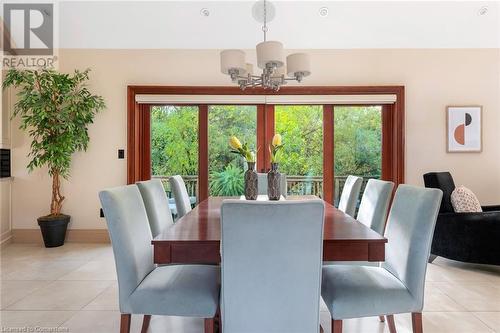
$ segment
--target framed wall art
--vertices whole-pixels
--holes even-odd
[[[456,152],[482,152],[482,106],[447,106],[447,152],[453,153]]]

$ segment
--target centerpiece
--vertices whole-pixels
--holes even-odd
[[[247,143],[242,144],[239,139],[235,136],[231,136],[229,142],[231,148],[231,152],[242,156],[246,160],[247,164],[247,169],[244,174],[244,195],[247,200],[256,200],[258,195],[258,176],[255,170],[255,151],[250,150]]]

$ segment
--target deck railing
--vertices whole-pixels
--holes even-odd
[[[287,176],[287,195],[315,195],[319,197],[323,197],[323,176]],[[188,176],[182,176],[186,185],[187,191],[190,196],[196,197],[198,190],[198,175],[190,175]],[[346,180],[348,176],[335,176],[334,179],[335,183],[334,187],[335,199],[335,204],[337,205],[338,201]],[[154,179],[160,179],[163,183],[169,197],[172,197],[170,186],[168,180],[169,176],[153,176]],[[364,176],[361,191],[360,193],[362,194],[368,180],[372,178],[379,178],[378,174],[377,175]]]

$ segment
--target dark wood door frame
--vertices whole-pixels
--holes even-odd
[[[396,95],[396,100],[394,104],[384,104],[382,114],[383,121],[382,138],[382,178],[393,181],[397,185],[404,183],[405,125],[405,86],[317,86],[283,87],[277,93],[262,89],[251,89],[242,91],[237,87],[175,86],[149,86],[129,85],[127,90],[128,125],[127,130],[127,183],[131,184],[137,181],[151,179],[150,132],[150,110],[151,104],[140,104],[136,102],[136,95],[140,94],[185,95],[381,95],[385,94]],[[323,145],[324,185],[324,199],[332,204],[334,196],[332,185],[334,181],[333,166],[333,105],[324,105],[324,140]],[[207,105],[198,105],[200,117],[199,130],[199,201],[208,197],[208,110]],[[257,109],[257,120],[258,124],[257,145],[260,149],[257,155],[258,166],[269,162],[267,147],[274,134],[274,105],[259,105]],[[268,124],[265,129],[262,124]],[[265,164],[265,169],[271,167]]]

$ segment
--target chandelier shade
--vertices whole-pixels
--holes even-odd
[[[309,55],[302,53],[297,53],[291,54],[286,57],[286,69],[283,45],[280,41],[268,41],[266,36],[268,31],[267,23],[268,17],[267,0],[263,0],[257,2],[254,6],[254,13],[262,14],[263,22],[262,30],[264,35],[263,42],[256,45],[257,67],[262,70],[260,74],[254,74],[253,69],[253,65],[249,63],[245,63],[245,53],[241,50],[232,49],[224,50],[220,53],[221,67],[221,72],[230,76],[232,82],[237,83],[241,89],[261,87],[265,89],[270,89],[277,91],[289,81],[301,82],[303,78],[311,74]],[[271,20],[275,13],[270,11]],[[271,3],[269,8],[274,8]]]
[[[310,62],[309,55],[304,53],[295,53],[290,55],[286,57],[287,63],[287,72],[288,76],[293,77],[299,77],[297,76],[303,77],[311,75]]]
[[[246,73],[245,54],[242,50],[230,49],[228,50],[224,50],[220,53],[221,67],[221,72],[225,74],[231,74],[232,72],[238,75],[243,75]]]
[[[278,68],[284,66],[283,45],[280,41],[265,41],[260,43],[256,45],[257,57],[257,64],[259,68],[263,69],[267,67],[274,67]]]

